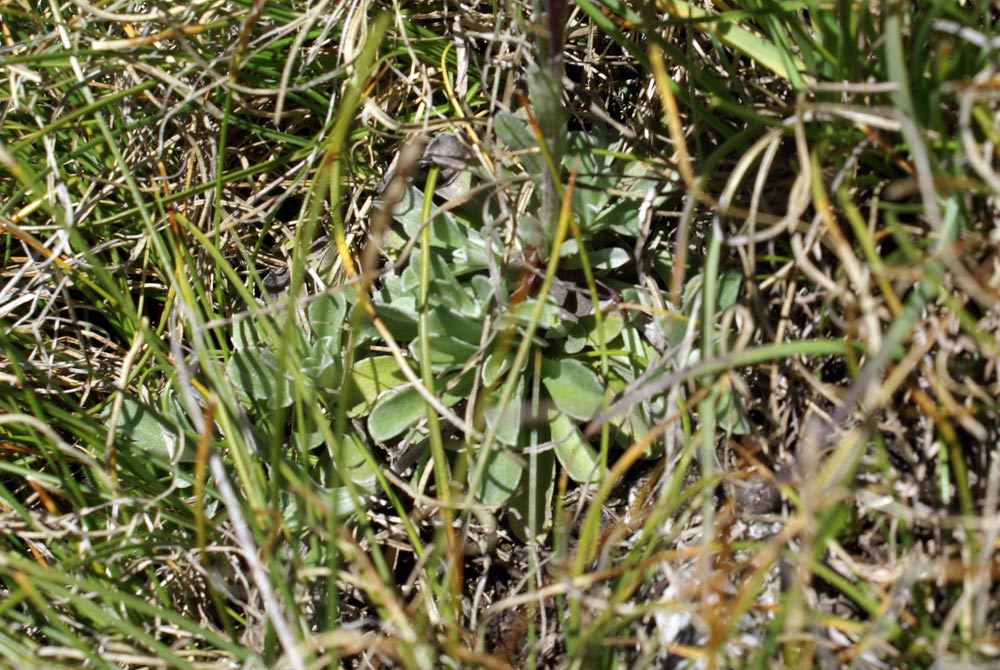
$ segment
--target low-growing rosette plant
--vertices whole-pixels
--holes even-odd
[[[440,204],[426,220],[422,184],[412,184],[394,213],[395,226],[385,239],[384,253],[392,264],[382,275],[371,299],[376,313],[417,368],[425,364],[433,369],[434,392],[443,404],[468,422],[466,432],[444,421],[442,431],[453,477],[461,475],[477,503],[507,506],[512,526],[525,532],[529,497],[538,513],[535,528],[545,527],[559,470],[581,485],[597,484],[608,465],[609,451],[627,449],[670,413],[663,393],[639,403],[609,421],[607,435],[584,436],[584,427],[621,392],[637,384],[653,364],[663,365],[690,332],[700,278],[689,281],[681,310],[670,309],[659,290],[636,286],[636,262],[666,285],[673,263],[668,253],[636,254],[636,241],[670,191],[671,181],[624,151],[623,142],[598,129],[568,133],[560,174],[575,174],[574,188],[565,190],[571,200],[571,235],[558,246],[555,275],[547,277],[554,233],[539,220],[538,179],[523,179],[546,169],[529,115],[503,112],[494,117],[495,145],[491,175],[480,169],[465,175],[470,195]],[[352,411],[364,416],[369,439],[430,460],[428,406],[418,389],[403,376],[396,357],[383,353],[359,360],[346,375],[350,386],[367,391]],[[736,301],[741,277],[733,272],[722,277],[719,306],[726,309]],[[382,338],[372,323],[363,318],[357,342],[378,346]],[[726,399],[733,412],[719,415],[738,429],[738,404],[731,391]],[[531,355],[518,359],[515,353],[526,337],[531,337]],[[655,441],[645,453],[651,458],[663,452]],[[422,309],[426,312],[426,332],[421,332]]]

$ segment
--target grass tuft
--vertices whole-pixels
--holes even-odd
[[[54,0],[37,6],[6,1],[0,22],[0,668],[609,668],[993,667],[997,664],[1000,395],[1000,250],[996,58],[999,16],[993,2],[698,1],[545,0],[488,4],[304,2],[96,3]]]

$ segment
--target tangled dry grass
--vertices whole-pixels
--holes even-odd
[[[561,3],[194,2],[179,4],[0,2],[0,190],[2,354],[0,358],[0,667],[361,668],[994,667],[998,654],[997,566],[1000,420],[1000,244],[997,171],[996,9],[990,4],[743,2],[574,3],[566,9],[560,103],[571,157],[557,173],[584,260],[557,273],[546,267],[555,221],[538,224],[548,137],[514,147],[512,118],[539,129],[540,17]],[[399,356],[421,377],[420,334],[405,340],[397,288],[431,252],[386,205],[386,175],[416,170],[400,152],[413,137],[460,136],[475,159],[467,192],[425,203],[484,235],[491,259],[430,289],[454,297],[474,286],[495,286],[481,329],[484,343],[463,362],[478,381],[459,401],[425,383],[445,409],[382,441],[369,416],[407,380],[395,377],[372,398],[347,397],[353,363]],[[535,341],[518,442],[501,447],[526,474],[504,502],[485,503],[462,473],[490,449],[483,404],[502,391],[483,371],[528,327]],[[597,415],[571,422],[600,462],[600,479],[576,478],[543,412],[566,401],[540,383],[542,356],[585,361],[608,391]],[[360,287],[335,331],[341,384],[334,394],[310,377],[294,342],[320,336],[309,305]],[[284,406],[233,379],[243,325],[257,323],[291,391]],[[572,352],[556,321],[590,318],[595,305],[624,332],[587,338]],[[500,328],[521,290],[550,298],[559,319]],[[267,273],[288,270],[290,287],[282,300],[267,294]],[[472,247],[443,247],[458,267]]]

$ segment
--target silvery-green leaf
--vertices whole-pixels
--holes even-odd
[[[735,304],[742,286],[742,282],[743,278],[741,273],[733,271],[722,273],[718,283],[718,305],[720,310],[724,310]]]
[[[374,441],[379,443],[385,442],[401,434],[427,415],[426,402],[415,388],[407,386],[390,392],[376,403],[367,420],[369,434]]]
[[[133,443],[137,449],[154,458],[159,458],[172,463],[176,459],[182,462],[190,462],[194,460],[194,450],[190,445],[186,445],[182,454],[177,454],[180,428],[151,407],[127,395],[122,401],[117,428],[119,434]]]
[[[406,191],[404,196],[393,211],[393,218],[400,223],[408,239],[412,239],[419,235],[423,224],[422,213],[424,192],[411,185]],[[464,242],[465,234],[461,225],[456,222],[454,216],[448,212],[443,212],[434,217],[430,224],[430,238],[433,246],[448,248],[459,246]]]
[[[347,310],[346,300],[343,293],[321,295],[310,303],[307,310],[307,315],[310,326],[315,336],[335,336],[339,339],[340,332]]]
[[[395,359],[391,355],[373,357],[357,361],[346,377],[350,381],[351,401],[357,403],[349,409],[348,415],[354,417],[369,411],[379,396],[389,389],[405,384],[406,379]]]
[[[357,435],[351,434],[341,441],[340,453],[338,455],[337,466],[345,471],[352,482],[361,486],[373,486],[376,480],[376,474],[372,467],[372,459],[366,448],[361,442]]]
[[[478,312],[478,306],[462,285],[455,278],[450,281],[435,279],[430,282],[429,290],[432,304],[446,305],[468,318],[475,316]]]
[[[524,378],[521,376],[501,416],[499,416],[497,399],[491,399],[485,411],[485,418],[488,426],[496,430],[496,439],[503,444],[509,446],[516,446],[519,440],[522,421],[524,394]]]
[[[507,501],[517,488],[522,476],[524,469],[522,462],[500,449],[494,449],[486,457],[487,461],[482,479],[476,491],[476,499],[486,505],[499,505]]]
[[[609,312],[604,314],[602,319],[603,331],[603,340],[605,345],[611,343],[620,335],[624,328],[625,320],[620,312]],[[587,334],[588,341],[595,346],[599,346],[601,339],[598,331],[596,317],[587,322],[591,327]]]
[[[300,452],[308,452],[322,444],[324,440],[322,432],[318,430],[297,430],[292,433],[292,443],[295,449]]]
[[[588,420],[594,417],[604,402],[604,390],[595,372],[589,367],[574,359],[564,359],[554,360],[545,358],[542,365],[542,382],[557,408],[567,415],[579,420]]]
[[[511,359],[510,355],[502,356],[491,350],[487,355],[483,368],[483,383],[487,388],[491,388],[500,382],[501,376],[505,374],[510,366]]]
[[[588,258],[591,268],[599,270],[611,270],[628,264],[632,259],[628,252],[623,249],[616,247],[609,247],[588,252]],[[582,258],[578,254],[573,254],[567,257],[562,266],[567,269],[577,269],[583,266]]]
[[[594,482],[600,474],[600,462],[598,453],[583,437],[576,425],[566,416],[560,412],[548,411],[552,439],[555,443],[554,450],[561,465],[573,481],[584,484]]]
[[[518,488],[516,493],[507,504],[506,522],[516,537],[523,542],[539,542],[552,527],[553,519],[552,504],[556,478],[554,453],[550,450],[537,453],[535,464],[536,469],[535,478],[536,487],[533,491],[530,485],[530,472],[526,471],[523,477],[523,485]],[[531,538],[530,514],[532,507],[535,514],[535,535]],[[528,460],[527,454],[523,459]]]
[[[303,371],[313,382],[316,387],[332,389],[340,389],[342,373],[340,347],[341,337],[337,336],[325,336],[320,338],[310,346],[307,356],[302,361]]]
[[[576,354],[583,350],[588,340],[587,334],[582,325],[576,324],[574,327],[563,341],[563,351],[567,354]]]
[[[540,154],[537,150],[537,143],[533,133],[528,126],[527,121],[511,113],[501,111],[494,116],[494,130],[499,140],[510,150],[517,152],[522,166],[529,174],[539,174],[543,164]]]
[[[403,433],[427,415],[428,409],[426,400],[414,386],[408,384],[390,390],[377,400],[368,418],[369,435],[377,442],[385,442]],[[472,386],[473,375],[469,374],[457,380],[453,377],[436,380],[434,392],[441,403],[449,407],[466,398]]]
[[[277,367],[274,355],[270,350],[259,348],[236,350],[227,362],[227,376],[235,388],[248,399],[265,401],[269,407],[283,407],[292,404],[292,399],[287,378]]]
[[[563,311],[561,307],[550,302],[546,302],[543,306],[538,321],[538,327],[544,330],[551,328],[559,321],[563,319]],[[518,304],[512,306],[510,313],[514,318],[515,322],[521,325],[527,325],[529,321],[537,303],[537,299],[532,297]]]
[[[470,282],[478,311],[476,316],[481,318],[488,308],[493,302],[494,293],[493,288],[493,284],[487,276],[480,274],[472,277]]]
[[[446,368],[466,364],[478,351],[478,347],[465,341],[453,337],[436,335],[430,335],[430,365]],[[422,358],[418,341],[414,340],[410,345],[409,349],[415,360],[420,362]]]
[[[428,316],[428,325],[431,335],[454,337],[477,347],[482,336],[483,324],[479,321],[457,313],[449,308],[442,306],[433,309]]]
[[[404,298],[395,301],[391,304],[375,304],[375,311],[392,334],[398,340],[408,341],[417,337],[417,318],[414,300]]]
[[[263,346],[264,338],[258,326],[257,321],[255,316],[252,315],[247,318],[241,318],[236,320],[233,325],[232,334],[232,341],[235,350],[259,347]]]

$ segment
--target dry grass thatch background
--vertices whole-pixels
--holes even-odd
[[[1000,276],[996,9],[990,2],[614,2],[486,3],[266,2],[112,3],[0,1],[0,343],[0,667],[355,668],[995,667],[1000,650],[997,598]],[[406,150],[445,133],[465,146],[458,166]],[[459,186],[406,201],[436,175]],[[597,411],[576,411],[594,379],[600,383]],[[551,43],[547,15],[565,19],[562,44]],[[412,422],[391,423],[416,406]]]

